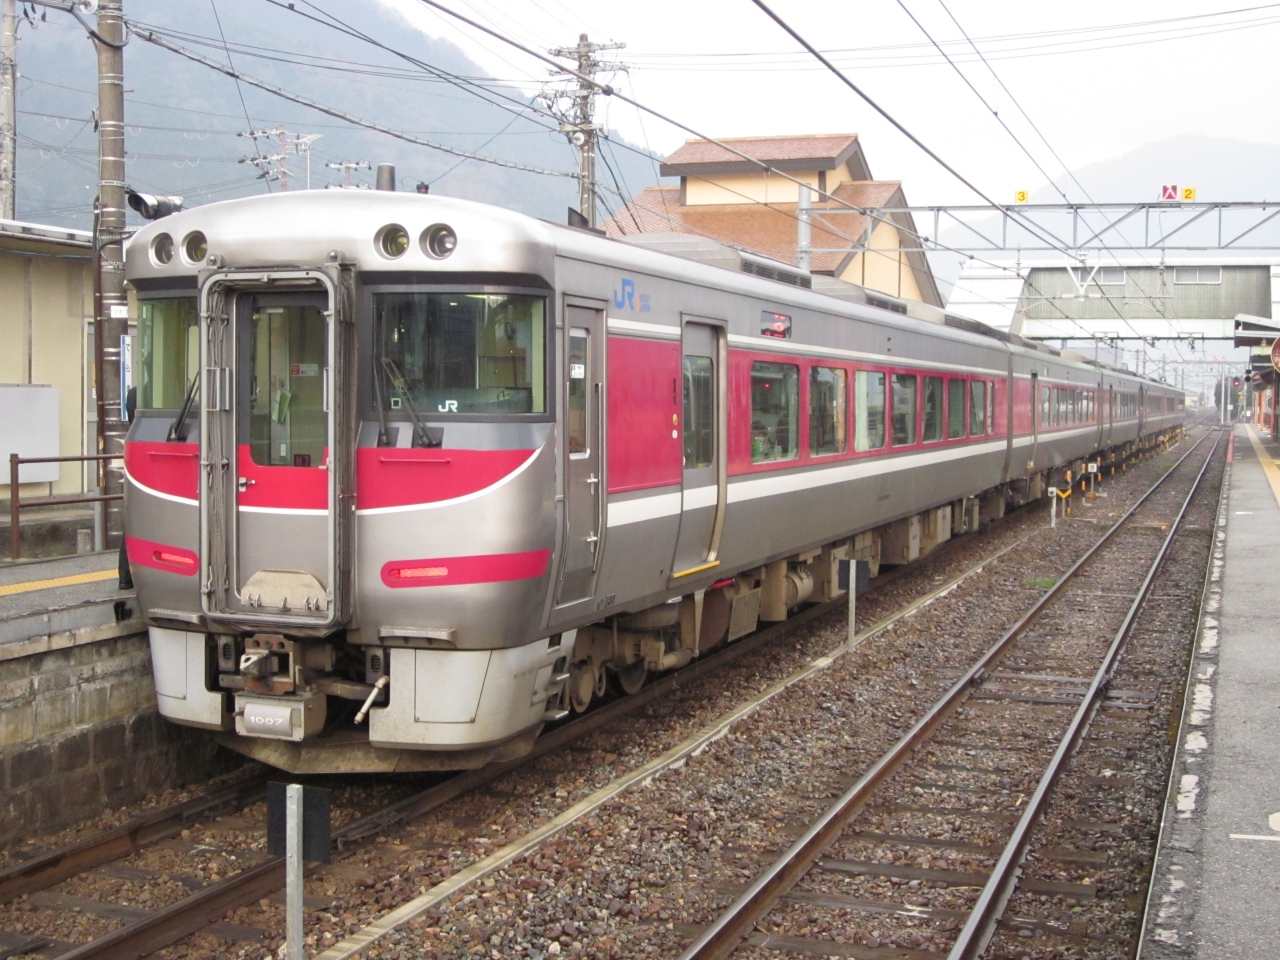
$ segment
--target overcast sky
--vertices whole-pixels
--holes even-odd
[[[865,0],[859,3],[772,0],[773,10],[837,62],[853,82],[968,179],[1002,203],[1012,201],[1014,190],[1044,185],[1045,177],[907,14],[917,17],[1052,178],[1063,168],[1018,109],[1019,104],[1065,164],[1075,169],[1181,133],[1280,144],[1280,113],[1268,108],[1276,83],[1280,6],[1184,0],[1052,3],[994,0]],[[709,136],[853,131],[861,135],[874,177],[902,180],[913,203],[974,202],[977,198],[809,57],[749,0],[656,0],[602,3],[597,0],[446,0],[454,8],[536,48],[573,43],[578,33],[627,43],[615,56],[632,67],[616,81],[635,98]],[[454,40],[495,76],[522,81],[534,91],[547,76],[544,64],[410,0],[377,0],[405,14],[420,30]],[[616,101],[605,108],[607,125],[630,139],[667,154],[690,135]],[[1175,171],[1151,170],[1152,197],[1166,176]],[[975,40],[991,69],[978,59],[963,33]]]

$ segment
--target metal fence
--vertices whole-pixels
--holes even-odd
[[[23,507],[56,506],[103,502],[123,499],[123,494],[88,494],[68,496],[56,496],[35,498],[24,501],[20,499],[19,469],[22,464],[103,461],[122,459],[122,454],[110,455],[84,455],[53,457],[23,458],[16,453],[10,453],[10,560],[21,560],[21,543],[20,512]]]

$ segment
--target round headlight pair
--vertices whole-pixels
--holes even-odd
[[[184,238],[182,248],[184,260],[191,265],[200,265],[208,254],[207,237],[201,231],[193,231]],[[167,265],[174,259],[175,243],[173,237],[167,233],[161,233],[154,238],[151,248],[153,260],[159,265]]]
[[[452,228],[444,224],[435,224],[425,229],[419,237],[419,245],[423,253],[433,259],[444,259],[453,253],[457,245],[457,236]],[[377,247],[381,254],[389,259],[398,259],[408,251],[410,244],[409,236],[405,228],[397,224],[391,224],[382,228],[375,237]]]

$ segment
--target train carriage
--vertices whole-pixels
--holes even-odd
[[[127,245],[126,273],[138,305],[138,411],[126,444],[126,545],[149,628],[160,712],[173,721],[213,729],[226,745],[286,770],[369,771],[462,768],[520,754],[546,723],[586,707],[612,683],[624,692],[808,601],[836,597],[835,562],[855,556],[873,567],[909,562],[950,537],[1037,496],[1063,471],[1166,439],[1184,420],[1182,394],[1150,381],[998,334],[979,325],[828,280],[821,292],[790,268],[719,247],[710,263],[662,252],[653,237],[625,243],[468,201],[390,192],[315,191],[229,201],[176,214],[142,228]]]

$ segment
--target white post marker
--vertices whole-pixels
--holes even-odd
[[[304,927],[303,786],[298,784],[288,784],[286,791],[286,960],[304,960],[305,950],[303,941]]]
[[[1048,490],[1051,500],[1051,529],[1056,528],[1056,509],[1058,498],[1058,488],[1051,486]]]
[[[847,651],[852,652],[856,647],[856,575],[857,569],[855,560],[849,560],[849,580],[847,593],[848,597],[848,618]]]

